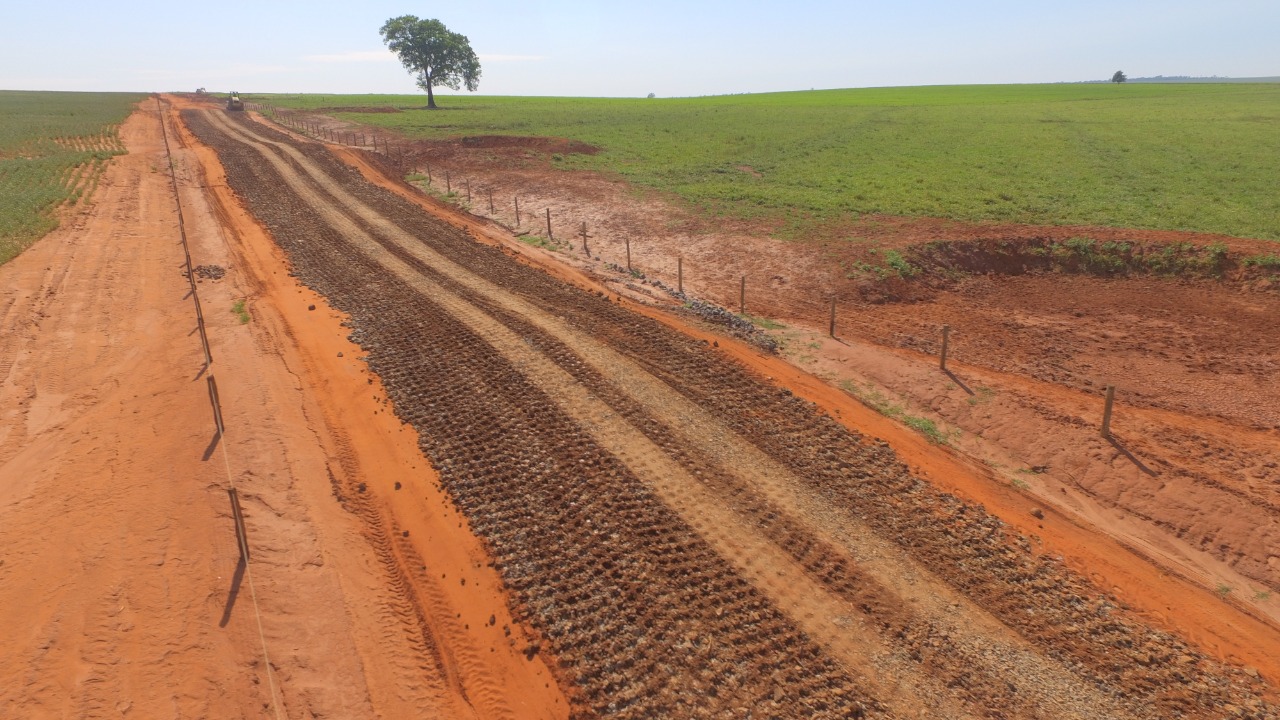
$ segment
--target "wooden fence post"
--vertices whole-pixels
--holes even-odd
[[[829,327],[829,337],[835,338],[836,308],[836,299],[833,295],[830,308]]]
[[[199,297],[195,290],[194,281],[192,281],[192,297],[196,312],[198,329],[206,362],[206,366],[211,366],[212,362],[212,358],[207,335],[205,322]],[[190,267],[190,260],[188,256],[188,267]]]
[[[237,490],[233,487],[229,487],[228,492],[232,508],[233,519],[237,536],[237,540],[241,555],[242,561],[246,563],[249,561],[249,550],[247,540],[247,532],[245,528],[243,514],[238,498]]]
[[[677,262],[678,278],[678,293],[683,295],[683,274],[682,257],[678,257]]]
[[[940,368],[945,371],[946,369],[946,363],[949,345],[949,334],[951,329],[949,325],[944,325],[942,328],[942,344],[940,356]]]
[[[463,181],[465,182],[467,202],[470,204],[472,200],[470,186],[469,182],[469,178],[467,178]]]
[[[207,385],[214,416],[215,425],[220,436],[225,434],[225,427],[220,406],[220,402],[215,377],[211,374],[207,376]]]
[[[515,207],[515,223],[516,227],[520,227],[520,212],[519,207],[518,196],[514,197]]]
[[[445,171],[446,188],[446,192],[449,193],[451,192],[451,183],[450,174],[448,170]]]
[[[1115,385],[1107,385],[1106,390],[1104,410],[1101,431],[1101,437],[1108,439],[1112,438],[1110,429],[1115,393]]]
[[[493,198],[492,188],[488,188],[488,192],[489,206],[491,215],[495,214]]]
[[[585,221],[583,221],[581,227],[581,234],[584,254],[590,256],[588,245],[588,239],[587,226]]]
[[[740,281],[740,314],[746,315],[745,306],[745,298],[746,276],[742,275]]]
[[[546,207],[546,223],[548,239],[553,241],[554,239],[552,232],[551,215],[550,209]]]
[[[632,266],[630,246],[629,236],[625,236],[624,239],[626,251],[626,265],[628,272],[632,271]]]

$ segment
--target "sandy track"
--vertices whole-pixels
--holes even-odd
[[[493,547],[506,577],[548,639],[585,704],[601,712],[731,715],[744,703],[772,703],[780,712],[840,715],[855,697],[872,713],[915,714],[908,698],[939,684],[972,714],[1006,713],[1010,716],[1157,715],[1171,711],[1214,717],[1239,692],[1237,708],[1256,706],[1243,686],[1218,679],[1232,673],[1104,602],[1082,601],[1092,593],[1084,582],[1011,542],[986,515],[911,480],[882,448],[868,447],[791,398],[782,397],[690,340],[528,271],[358,180],[321,150],[289,147],[282,136],[218,117],[190,115],[187,122],[220,152],[230,180],[287,249],[299,275],[353,315],[361,339],[403,417],[414,421],[449,490]],[[853,551],[860,539],[836,536],[820,519],[833,507],[862,516],[886,553],[878,565]],[[957,597],[946,619],[937,604],[898,613],[911,603],[889,579],[907,572]],[[776,466],[765,478],[727,466],[716,435],[731,448],[749,446]],[[765,578],[781,570],[817,587],[807,606]],[[824,597],[842,598],[851,611],[862,598],[859,631],[844,631]],[[982,633],[954,638],[947,628],[996,627],[989,656],[964,644]],[[683,703],[708,684],[731,692],[695,710]],[[681,592],[691,577],[705,585],[695,605]],[[775,650],[742,655],[736,645],[748,638]],[[783,670],[795,657],[808,658],[803,679]],[[865,661],[840,648],[867,642]],[[1107,648],[1125,648],[1126,663],[1106,659]],[[1188,671],[1196,673],[1194,693],[1178,687]],[[711,427],[712,439],[687,431],[692,425]],[[737,543],[726,527],[750,528]],[[1185,656],[1191,661],[1171,668],[1164,659]],[[674,635],[663,623],[690,630]]]
[[[0,626],[0,714],[9,717],[109,717],[135,710],[180,717],[255,715],[266,699],[254,667],[256,634],[241,614],[223,630],[218,625],[236,561],[234,545],[226,542],[225,495],[215,484],[221,470],[198,463],[211,437],[204,387],[191,381],[201,368],[187,303],[172,198],[164,168],[159,124],[155,114],[133,116],[120,130],[131,153],[112,162],[90,211],[0,269],[3,315],[3,422],[0,431],[0,612],[6,619]]]

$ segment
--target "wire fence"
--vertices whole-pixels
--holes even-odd
[[[623,283],[641,279],[683,301],[698,299],[728,310],[735,307],[739,315],[749,319],[772,318],[815,328],[824,328],[831,337],[855,336],[938,358],[940,369],[946,372],[948,360],[970,360],[980,365],[967,338],[946,324],[923,316],[914,321],[892,318],[853,291],[839,289],[834,282],[826,290],[816,290],[810,285],[803,291],[758,284],[747,274],[729,274],[737,280],[724,281],[725,268],[715,268],[716,285],[700,280],[696,268],[683,256],[656,256],[647,248],[643,265],[633,262],[633,247],[637,241],[624,233],[603,236],[591,233],[586,220],[559,221],[560,217],[582,217],[588,213],[549,207],[535,208],[516,191],[503,198],[498,185],[473,184],[470,177],[447,167],[433,167],[417,154],[413,143],[395,143],[377,134],[330,128],[310,113],[255,103],[246,105],[303,136],[379,154],[402,174],[421,174],[427,188],[433,189],[443,182],[445,199],[456,199],[462,211],[494,222],[520,235],[544,236],[549,244],[599,260],[618,273]],[[1107,400],[1103,436],[1110,438],[1111,399]],[[1114,398],[1114,385],[1105,385],[1108,398]]]
[[[206,381],[215,430],[215,442],[221,445],[227,483],[226,488],[230,503],[241,566],[248,584],[259,636],[273,714],[278,720],[283,717],[281,707],[283,700],[274,676],[250,563],[250,552],[243,512],[231,468],[228,449],[225,441],[226,429],[217,383],[213,370],[213,359],[197,287],[195,270],[192,261],[175,164],[168,136],[165,107],[160,97],[156,95],[157,108],[177,213],[180,240],[185,262],[185,271],[190,287],[189,294],[193,302],[205,365]]]

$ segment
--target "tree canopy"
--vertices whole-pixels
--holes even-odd
[[[469,91],[477,91],[481,70],[479,61],[466,36],[451,31],[437,19],[422,20],[411,14],[389,19],[380,30],[384,42],[416,79],[418,86],[428,93],[428,108],[436,108],[433,87],[441,86],[456,90],[464,86]]]
[[[1127,77],[1121,70],[1117,70],[1111,79],[1111,82],[1116,83],[1122,83],[1127,81]]]

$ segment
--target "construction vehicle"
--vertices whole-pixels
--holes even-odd
[[[226,109],[229,111],[243,111],[245,108],[243,101],[239,98],[238,93],[232,91],[227,100]]]

